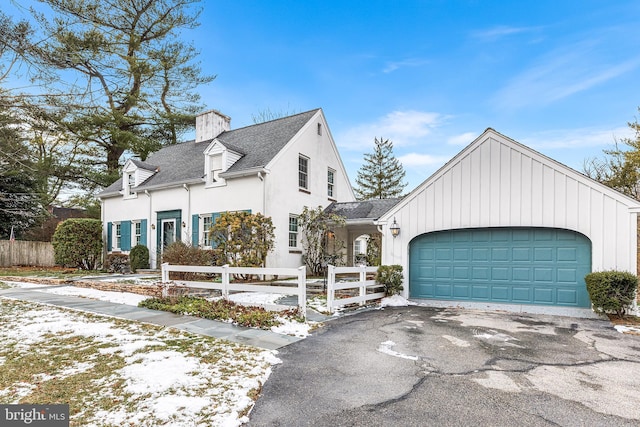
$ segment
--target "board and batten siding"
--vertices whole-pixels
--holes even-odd
[[[383,250],[383,264],[401,264],[407,272],[409,243],[415,236],[434,231],[467,228],[498,227],[550,227],[577,231],[588,237],[592,244],[592,271],[614,269],[636,272],[636,220],[640,203],[602,185],[567,167],[489,129],[485,133],[444,166],[379,220],[384,223],[385,243]],[[400,235],[394,239],[387,228],[395,219],[402,229]]]

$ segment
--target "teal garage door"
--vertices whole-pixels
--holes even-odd
[[[424,234],[413,239],[410,244],[409,273],[410,297],[417,298],[524,304],[591,307],[583,276],[591,272],[591,242],[583,235],[569,230],[542,228],[483,228],[442,231]]]

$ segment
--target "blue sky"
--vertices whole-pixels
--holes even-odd
[[[199,29],[184,34],[200,49],[203,68],[218,77],[201,91],[206,107],[217,109],[232,117],[232,128],[250,125],[260,111],[299,112],[322,107],[350,177],[353,183],[365,152],[371,152],[375,136],[392,139],[395,152],[407,171],[408,190],[414,188],[486,129],[490,127],[580,171],[586,158],[599,155],[618,138],[631,136],[626,122],[635,121],[640,103],[640,1],[331,1],[269,1],[205,1]]]
[[[228,1],[202,0],[201,26],[182,35],[199,50],[203,70],[218,77],[200,90],[206,109],[216,109],[232,117],[232,129],[253,124],[253,118],[264,111],[296,113],[322,107],[352,183],[363,161],[364,153],[372,151],[375,137],[392,139],[395,153],[407,170],[407,192],[417,186],[485,130],[488,126],[580,171],[586,158],[599,156],[619,138],[631,136],[627,122],[636,120],[640,103],[640,2],[636,0],[437,1],[236,0]]]

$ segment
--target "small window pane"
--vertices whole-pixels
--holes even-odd
[[[334,171],[330,169],[328,171],[328,196],[330,197],[334,197]]]
[[[299,187],[304,189],[308,189],[308,159],[304,157],[300,156],[299,159]]]
[[[290,216],[289,219],[289,247],[293,248],[297,247],[298,223],[298,218],[294,216]]]

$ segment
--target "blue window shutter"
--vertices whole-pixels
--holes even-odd
[[[197,214],[193,214],[192,217],[192,246],[196,248],[199,244],[199,215]]]
[[[108,222],[107,225],[107,251],[110,252],[112,251],[112,222]]]
[[[140,244],[146,246],[147,246],[147,219],[143,219],[140,221],[141,227]]]
[[[215,225],[215,224],[217,220],[221,215],[221,213],[219,212],[214,212],[213,214],[212,212],[212,217],[211,222],[212,226]],[[213,240],[213,236],[211,236],[211,245],[214,250],[217,246],[216,242]]]
[[[129,251],[131,248],[131,221],[121,221],[121,250],[125,251]]]

